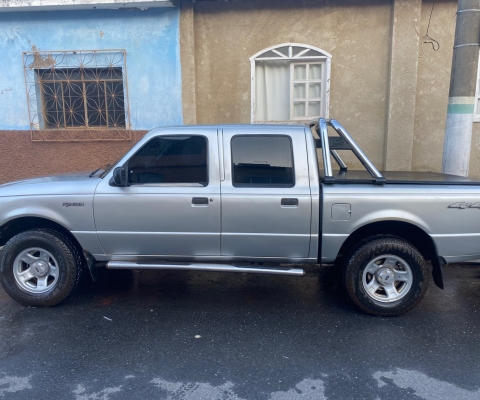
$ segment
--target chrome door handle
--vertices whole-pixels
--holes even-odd
[[[296,198],[282,198],[281,201],[281,206],[298,206],[298,199]]]
[[[206,197],[193,197],[192,200],[192,205],[208,205],[209,199]]]

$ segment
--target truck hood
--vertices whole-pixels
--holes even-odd
[[[89,172],[79,172],[77,173],[71,173],[51,175],[16,181],[0,185],[0,197],[8,196],[49,195],[76,194],[93,194],[97,185],[100,181],[100,177],[89,177]]]

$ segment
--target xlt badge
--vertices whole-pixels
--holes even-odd
[[[63,205],[65,207],[83,207],[84,205],[84,203],[72,203],[64,202]]]

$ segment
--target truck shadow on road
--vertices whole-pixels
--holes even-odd
[[[320,267],[316,266],[304,266],[307,272],[305,277],[289,277],[266,275],[227,273],[195,272],[161,271],[100,270],[99,279],[95,284],[91,283],[88,278],[83,280],[81,288],[73,297],[73,301],[80,302],[90,298],[121,296],[124,301],[134,300],[143,301],[149,304],[158,301],[180,302],[185,301],[206,305],[215,304],[222,307],[235,307],[241,305],[247,306],[251,304],[279,307],[291,303],[297,305],[302,302],[302,306],[312,306],[318,309],[335,307],[346,312],[358,313],[346,297],[341,280],[341,270],[335,266]]]

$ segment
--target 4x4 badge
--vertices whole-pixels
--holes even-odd
[[[480,208],[480,202],[474,203],[458,202],[449,206],[448,208],[457,208],[461,209],[472,208]]]

